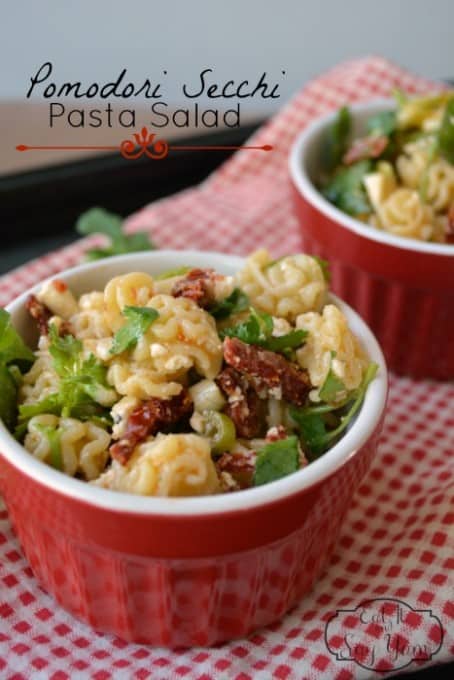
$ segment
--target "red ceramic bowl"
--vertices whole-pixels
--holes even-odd
[[[101,489],[62,474],[32,457],[0,423],[0,488],[22,547],[39,581],[63,607],[98,630],[115,634],[127,640],[165,646],[210,645],[249,634],[255,629],[279,619],[308,592],[331,553],[340,526],[354,492],[375,454],[387,393],[386,367],[379,346],[367,326],[349,307],[339,302],[355,332],[381,369],[370,387],[359,415],[342,440],[317,462],[283,479],[255,489],[217,496],[186,498],[161,498],[143,497]],[[74,268],[60,276],[78,294],[103,286],[111,277],[130,271],[145,271],[154,274],[185,264],[213,268],[230,275],[242,265],[241,259],[212,253],[162,251],[124,256]],[[15,326],[27,341],[33,342],[30,322],[24,308],[25,294],[8,306]]]
[[[306,129],[296,140],[290,155],[290,169],[296,213],[301,226],[304,250],[328,259],[332,268],[332,290],[354,307],[367,322],[381,343],[389,368],[398,373],[420,378],[454,379],[454,245],[429,243],[397,236],[370,227],[344,213],[327,201],[316,188],[315,183],[320,175],[320,147],[328,126],[333,122],[334,114],[320,119]],[[366,118],[379,111],[393,109],[393,101],[384,101],[352,106],[355,135],[363,132]]]

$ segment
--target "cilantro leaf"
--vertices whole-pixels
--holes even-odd
[[[367,131],[371,134],[379,136],[384,135],[382,136],[390,137],[395,131],[397,127],[397,123],[396,112],[392,110],[388,111],[382,111],[370,117],[367,121]]]
[[[304,341],[308,332],[302,329],[292,331],[287,334],[280,336],[272,336],[274,325],[272,316],[264,312],[260,312],[251,306],[248,319],[232,327],[228,327],[221,332],[221,337],[235,337],[248,344],[254,344],[270,351],[286,354],[300,346]]]
[[[454,96],[447,103],[442,122],[437,135],[437,145],[441,155],[452,164],[454,164]]]
[[[0,362],[5,365],[13,362],[25,362],[27,366],[34,362],[35,357],[32,351],[24,342],[21,337],[12,325],[10,315],[6,310],[0,308]]]
[[[82,342],[70,334],[60,337],[57,329],[53,323],[49,328],[49,336],[50,340],[49,351],[52,357],[54,368],[60,377],[64,377],[71,374],[76,364],[79,355],[82,350]]]
[[[347,148],[348,139],[351,128],[351,115],[349,109],[344,106],[338,112],[335,121],[330,127],[324,140],[321,152],[323,164],[326,170],[331,171],[335,169],[339,164]]]
[[[71,335],[60,337],[55,326],[51,324],[49,331],[50,344],[49,351],[53,360],[53,366],[60,379],[59,391],[58,396],[61,406],[61,415],[66,416],[72,415],[79,408],[85,409],[86,405],[90,406],[94,402],[103,406],[108,406],[115,402],[117,394],[108,384],[106,378],[107,368],[92,355],[88,359],[84,359],[82,343]]]
[[[24,342],[12,325],[10,315],[6,310],[0,308],[0,417],[4,422],[6,426],[10,428],[14,426],[17,410],[17,390],[21,375],[19,367],[26,369],[34,362],[35,357],[32,351]]]
[[[0,418],[4,423],[6,427],[10,428],[14,426],[17,410],[17,386],[8,368],[5,364],[0,364]]]
[[[193,267],[187,266],[183,266],[174,269],[168,270],[154,277],[156,281],[157,280],[164,280],[178,276],[181,276],[186,274],[193,269]]]
[[[309,452],[310,459],[316,458],[325,451],[337,440],[347,427],[361,406],[369,385],[375,377],[379,366],[374,363],[370,363],[359,387],[350,393],[348,400],[338,405],[323,404],[311,407],[301,408],[291,407],[289,414],[298,427],[304,443]],[[339,415],[339,424],[330,430],[324,416],[330,414]]]
[[[127,318],[127,323],[115,333],[110,351],[110,355],[119,354],[135,346],[144,333],[148,330],[152,323],[159,317],[159,313],[154,308],[144,307],[126,306],[122,311],[123,316]]]
[[[322,190],[323,195],[332,203],[345,212],[354,216],[370,212],[371,208],[363,183],[364,176],[371,170],[372,164],[370,160],[363,160],[346,167],[340,167]]]
[[[303,329],[297,329],[299,330],[294,330],[287,334],[280,336],[272,336],[268,338],[262,346],[271,351],[287,354],[289,350],[292,350],[300,347],[307,336],[307,331]]]
[[[284,439],[273,442],[266,445],[258,452],[255,469],[253,482],[255,486],[262,485],[274,481],[294,472],[300,468],[300,456],[297,437],[293,435]]]
[[[87,211],[80,216],[76,223],[76,229],[81,235],[102,234],[106,236],[111,242],[107,247],[91,249],[86,252],[86,258],[89,260],[95,260],[120,254],[150,250],[156,248],[146,232],[138,232],[131,234],[125,234],[122,229],[123,219],[121,216],[111,213],[102,208],[96,207]]]
[[[250,303],[247,295],[239,288],[235,288],[231,294],[225,299],[215,303],[207,310],[213,317],[219,320],[248,309]]]
[[[18,424],[15,431],[15,437],[21,441],[26,432],[29,420],[35,416],[45,414],[62,415],[64,408],[70,416],[83,421],[89,420],[99,424],[102,422],[104,427],[111,424],[109,410],[94,402],[88,395],[80,394],[77,402],[68,407],[66,395],[59,393],[52,394],[33,404],[23,404],[19,406]]]
[[[331,368],[330,369],[324,383],[319,392],[320,397],[322,401],[329,403],[335,400],[337,395],[341,392],[346,392],[346,388],[344,384],[335,374]]]
[[[226,328],[222,332],[222,336],[235,337],[248,344],[260,344],[266,341],[271,335],[273,328],[273,321],[272,316],[264,312],[261,312],[250,306],[250,316],[243,322],[231,327]]]
[[[336,401],[336,397],[338,398],[340,394],[345,396],[348,392],[345,385],[335,374],[332,367],[332,359],[336,356],[336,352],[331,352],[331,364],[325,380],[319,391],[319,395],[321,400],[328,403]]]
[[[293,406],[290,409],[290,415],[297,425],[303,442],[305,450],[309,452],[308,456],[310,460],[314,459],[324,451],[327,430],[323,416],[323,412],[311,409],[310,407],[306,409],[299,409]]]

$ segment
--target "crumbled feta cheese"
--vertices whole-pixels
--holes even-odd
[[[278,400],[282,400],[282,388],[280,385],[274,387],[269,390],[269,395],[274,398]]]
[[[277,317],[273,317],[273,330],[272,335],[275,337],[279,337],[287,334],[292,331],[292,327],[290,323],[284,319]]]
[[[214,283],[214,287],[213,294],[216,301],[220,301],[230,296],[234,289],[235,285],[235,281],[233,276],[216,276]]]
[[[150,356],[153,358],[163,356],[167,354],[167,350],[165,346],[161,344],[157,343],[152,343],[150,346]]]
[[[191,358],[183,355],[177,355],[172,357],[167,361],[166,361],[164,366],[165,370],[169,371],[171,372],[189,368],[192,366],[192,362]]]

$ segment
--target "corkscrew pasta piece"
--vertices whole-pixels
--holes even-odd
[[[112,361],[108,369],[107,378],[109,384],[113,386],[117,392],[121,395],[143,400],[151,397],[168,398],[180,393],[182,386],[180,383],[173,380],[169,380],[167,375],[154,369],[140,363],[131,361],[124,358],[119,358]]]
[[[220,485],[215,466],[212,460],[208,440],[194,434],[160,434],[155,439],[151,438],[138,446],[126,466],[114,460],[110,468],[94,483],[98,486],[114,490],[149,496],[196,496],[216,493],[220,491]]]
[[[427,171],[427,177],[426,194],[427,200],[437,212],[446,212],[454,202],[454,166],[443,159],[440,159],[430,164]]]
[[[132,359],[142,365],[147,365],[162,376],[177,377],[185,373],[193,366],[202,377],[213,379],[219,372],[222,360],[222,345],[218,335],[214,319],[194,302],[186,298],[175,298],[169,295],[156,295],[150,299],[149,305],[159,313],[159,317],[155,320],[132,353]]]
[[[60,461],[62,471],[71,476],[79,474],[89,481],[97,478],[105,468],[109,456],[108,451],[110,436],[104,429],[90,422],[82,422],[74,418],[61,418],[57,416],[48,414],[42,414],[31,419],[28,424],[28,430],[24,443],[26,449],[42,461],[51,464],[51,455],[56,455]],[[57,432],[54,446],[58,447],[57,452],[53,454],[49,431]]]
[[[51,357],[48,351],[43,349],[36,352],[37,359],[31,367],[29,371],[23,376],[22,383],[19,390],[19,399],[20,403],[29,404],[33,404],[50,395],[58,392],[59,380],[58,376],[53,367]]]
[[[249,297],[252,305],[274,316],[279,317],[292,321],[300,314],[309,311],[319,311],[326,300],[327,286],[321,266],[316,259],[308,255],[300,254],[282,258],[274,262],[266,250],[259,250],[251,255],[237,277],[239,285]]]
[[[100,292],[93,292],[82,295],[79,300],[77,311],[71,316],[70,321],[72,330],[76,337],[81,340],[95,340],[111,336],[111,330],[105,318],[104,311],[104,295]],[[93,347],[97,344],[93,342]]]
[[[416,142],[406,144],[403,148],[403,153],[399,155],[396,161],[396,167],[399,178],[404,186],[413,189],[419,189],[423,175],[428,167],[430,159],[430,147],[429,140],[424,138]]]
[[[417,191],[402,187],[395,190],[381,205],[378,210],[378,216],[381,226],[388,232],[401,236],[423,240],[429,240],[433,238],[436,232],[435,222],[435,218],[432,207],[423,203],[419,194]]]
[[[354,389],[360,385],[368,361],[358,340],[349,328],[346,316],[335,306],[331,304],[325,306],[322,313],[311,312],[298,316],[296,323],[297,327],[309,332],[304,346],[297,351],[297,359],[300,366],[308,370],[311,382],[315,388],[319,388],[325,383],[330,367],[336,377],[340,379],[348,391]],[[318,389],[310,394],[312,400],[318,400]]]
[[[153,295],[154,287],[154,283],[152,277],[145,273],[135,272],[113,278],[107,285],[104,291],[105,318],[107,323],[114,333],[125,324],[125,319],[121,313],[125,306],[145,306]]]

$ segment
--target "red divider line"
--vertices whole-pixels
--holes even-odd
[[[270,151],[273,149],[273,145],[253,146],[217,145],[198,146],[184,145],[170,145],[169,150],[179,151],[183,150],[204,151],[233,150],[242,150],[240,149],[253,150]],[[115,151],[119,150],[119,146],[30,146],[21,144],[16,146],[16,150],[21,152],[33,150],[104,150]]]
[[[111,150],[115,151],[119,150],[119,146],[30,146],[21,144],[21,145],[16,146],[16,150],[21,152],[25,151],[34,150]]]

